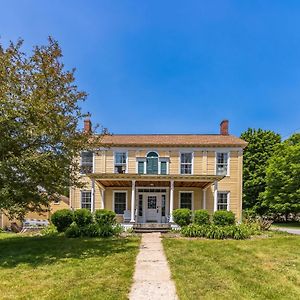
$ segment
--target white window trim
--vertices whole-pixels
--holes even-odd
[[[217,175],[217,157],[218,153],[226,153],[227,155],[227,172],[225,176],[228,177],[230,177],[230,151],[215,151],[215,169],[214,174]]]
[[[227,211],[230,211],[230,191],[222,191],[218,190],[217,193],[217,211],[218,209],[218,194],[221,193],[226,193],[227,195]]]
[[[125,174],[129,173],[128,172],[128,150],[116,150],[114,151],[113,152],[113,173],[118,174],[115,171],[115,167],[116,161],[115,157],[116,153],[126,153],[126,163]]]
[[[179,173],[177,174],[184,175],[193,175],[194,173],[194,151],[190,151],[186,150],[187,151],[180,151],[179,154]],[[191,170],[191,174],[182,174],[181,171],[181,154],[185,154],[183,153],[192,153],[192,160],[191,162],[192,166]]]
[[[82,176],[86,176],[86,173],[81,173],[82,160],[82,156],[81,154],[84,152],[92,152],[93,156],[92,167],[92,173],[94,173],[95,167],[95,152],[91,150],[84,150],[86,151],[81,151],[80,153],[80,168],[79,172],[80,174],[78,175]]]
[[[82,192],[90,192],[91,194],[91,206],[90,211],[92,211],[92,190],[84,189],[85,190],[80,190],[80,207],[82,210]]]
[[[142,174],[146,174],[146,158],[143,157],[139,158],[141,157],[137,157],[136,160],[136,174],[140,174],[138,172],[138,166],[139,162],[143,162],[144,164],[144,173]]]
[[[164,175],[168,175],[169,173],[169,158],[165,158],[161,157],[159,160],[159,173],[161,176],[161,162],[166,162],[166,174],[162,174]]]
[[[126,209],[124,210],[128,210],[128,191],[126,190],[113,190],[113,192],[112,211],[116,212],[115,211],[115,193],[125,193],[126,195]],[[115,214],[118,216],[123,216],[123,214]]]
[[[179,191],[179,210],[181,207],[181,194],[184,193],[191,193],[192,195],[192,211],[194,211],[194,191],[186,190],[187,191],[183,190],[181,191]]]

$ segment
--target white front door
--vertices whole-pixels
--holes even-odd
[[[160,198],[158,194],[148,194],[146,200],[146,222],[161,222],[161,211]]]

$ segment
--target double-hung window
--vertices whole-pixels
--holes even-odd
[[[217,210],[229,210],[229,193],[227,192],[218,192],[217,197]]]
[[[168,173],[167,166],[167,161],[163,160],[161,161],[160,162],[160,174],[165,175]]]
[[[115,152],[115,162],[114,167],[115,173],[126,173],[127,167],[127,152]]]
[[[124,212],[126,209],[126,200],[127,196],[126,192],[121,192],[121,191],[119,192],[114,192],[114,210],[116,214],[124,214]]]
[[[137,162],[137,168],[138,174],[145,174],[145,171],[146,167],[145,169],[146,164],[146,160],[144,159],[139,159]]]
[[[228,175],[228,153],[224,153],[218,152],[216,154],[216,175]]]
[[[192,163],[193,153],[181,153],[180,158],[180,173],[183,174],[192,174]]]
[[[86,209],[91,210],[91,191],[81,191],[81,208],[85,208]]]
[[[192,196],[193,196],[192,192],[180,192],[180,208],[187,208],[191,210],[192,210]]]
[[[81,160],[80,169],[80,173],[83,174],[93,173],[93,152],[91,151],[84,151],[82,152],[81,153]]]

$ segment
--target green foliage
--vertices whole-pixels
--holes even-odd
[[[288,139],[279,145],[270,160],[266,170],[266,189],[264,193],[262,193],[261,198],[263,202],[263,206],[270,212],[284,215],[287,222],[289,214],[293,213],[295,214],[300,212],[300,190],[299,186],[300,180],[300,133],[298,133],[293,135]]]
[[[240,135],[242,139],[248,142],[248,146],[245,148],[243,156],[243,208],[250,208],[255,207],[261,213],[261,204],[259,200],[259,194],[265,191],[266,183],[266,168],[268,160],[272,155],[276,147],[281,141],[280,135],[272,131],[259,129],[249,129]]]
[[[64,210],[59,210],[54,213],[53,214],[51,217],[51,221],[56,227],[58,231],[59,232],[63,232],[70,226],[74,219],[74,215],[72,211],[68,209],[62,209]]]
[[[213,215],[213,223],[216,225],[224,226],[229,225],[234,225],[235,223],[235,216],[233,212],[232,211],[218,210],[220,211],[215,211]]]
[[[45,227],[41,230],[41,234],[44,236],[54,236],[58,234],[58,231],[55,225],[51,224],[50,225]]]
[[[69,71],[64,68],[62,61],[62,52],[57,42],[50,38],[47,45],[34,47],[31,56],[21,49],[24,41],[19,41],[15,44],[11,43],[6,49],[0,43],[0,130],[1,134],[0,145],[0,209],[4,209],[11,217],[21,217],[29,210],[41,210],[49,205],[53,198],[65,193],[67,186],[83,186],[80,181],[78,160],[74,159],[82,150],[92,146],[89,135],[78,131],[78,125],[84,116],[80,108],[80,103],[86,99],[86,93],[78,90],[74,76],[74,70]]]
[[[76,238],[81,236],[81,231],[78,225],[74,222],[67,228],[67,230],[65,232],[65,236],[69,238]]]
[[[80,228],[80,232],[81,236],[92,237],[99,237],[100,235],[100,230],[99,225],[95,223],[90,223],[92,224],[89,224],[84,227]]]
[[[199,225],[203,225],[211,223],[210,222],[210,218],[209,214],[207,210],[202,210],[203,209],[199,210],[196,210],[194,213],[194,223]]]
[[[100,226],[107,224],[114,225],[116,222],[116,213],[110,210],[102,209],[100,209],[95,211],[95,219],[96,223]]]
[[[175,223],[182,227],[183,226],[189,225],[192,221],[192,213],[190,209],[185,208],[183,209],[177,209],[173,211],[173,218]]]
[[[186,237],[202,237],[210,239],[228,239],[228,238],[240,240],[241,239],[245,239],[250,237],[252,232],[248,227],[240,225],[221,226],[211,225],[204,225],[190,224],[190,225],[183,227],[181,230],[182,235]]]
[[[90,210],[86,209],[78,209],[74,211],[74,219],[75,223],[80,227],[78,228],[83,228],[91,224],[92,224],[93,220],[93,216]]]

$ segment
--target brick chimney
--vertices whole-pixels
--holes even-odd
[[[229,135],[228,129],[229,125],[229,121],[227,120],[223,120],[220,124],[220,134],[223,135]]]
[[[87,116],[84,120],[84,133],[91,134],[92,132],[92,124],[90,118],[90,117],[91,116],[89,112]]]

